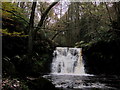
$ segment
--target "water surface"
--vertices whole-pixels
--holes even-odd
[[[120,77],[118,76],[112,75],[114,76],[102,76],[88,75],[89,74],[83,75],[74,75],[70,74],[72,75],[63,74],[65,75],[59,74],[60,75],[56,74],[52,74],[48,75],[44,75],[43,77],[47,78],[49,80],[54,84],[56,88],[61,88],[63,90],[120,90]]]

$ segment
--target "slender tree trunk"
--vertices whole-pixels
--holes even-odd
[[[30,56],[32,54],[33,44],[33,37],[34,23],[35,12],[36,4],[38,2],[33,2],[32,7],[32,9],[29,23],[29,32],[28,45],[28,52]]]

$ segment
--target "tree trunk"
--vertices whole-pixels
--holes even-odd
[[[34,37],[36,33],[43,24],[43,23],[45,19],[45,18],[53,6],[59,2],[53,2],[45,11],[42,15],[41,18],[40,22],[38,24],[37,29],[34,29],[34,24],[35,10],[37,2],[33,2],[32,7],[32,9],[29,23],[29,32],[28,45],[28,52],[29,60],[32,54],[33,47],[33,43]],[[58,1],[59,1],[60,0],[58,0]]]
[[[38,2],[33,2],[32,7],[32,9],[29,23],[29,31],[28,44],[28,52],[31,57],[33,46],[33,37],[34,23],[35,12],[36,4]]]

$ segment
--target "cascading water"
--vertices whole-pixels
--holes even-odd
[[[117,84],[120,79],[120,77],[112,76],[108,77],[104,76],[96,76],[89,74],[85,74],[83,61],[82,60],[82,52],[81,54],[82,49],[80,48],[73,48],[61,47],[57,47],[53,54],[54,56],[53,61],[51,67],[51,72],[52,74],[42,76],[45,78],[49,80],[54,84],[56,88],[60,88],[61,89],[62,87],[62,90],[91,90],[95,89],[96,90],[96,89],[103,90],[120,90],[115,88],[120,86],[119,83],[117,87],[116,82]],[[113,83],[112,81],[113,79]]]
[[[84,67],[82,59],[82,57],[81,53],[82,49],[80,48],[73,48],[61,47],[57,47],[53,54],[54,56],[53,61],[51,67],[52,74],[85,74]]]

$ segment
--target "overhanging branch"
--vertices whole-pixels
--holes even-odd
[[[39,29],[40,27],[41,29],[41,25],[42,26],[45,19],[45,18],[53,6],[57,4],[60,0],[56,0],[58,1],[52,3],[45,11],[42,15],[37,27],[35,30],[35,35],[36,33]]]
[[[29,24],[29,22],[20,16],[11,11],[3,9],[4,8],[0,8],[2,10],[10,13],[18,17],[23,20],[28,24]]]

